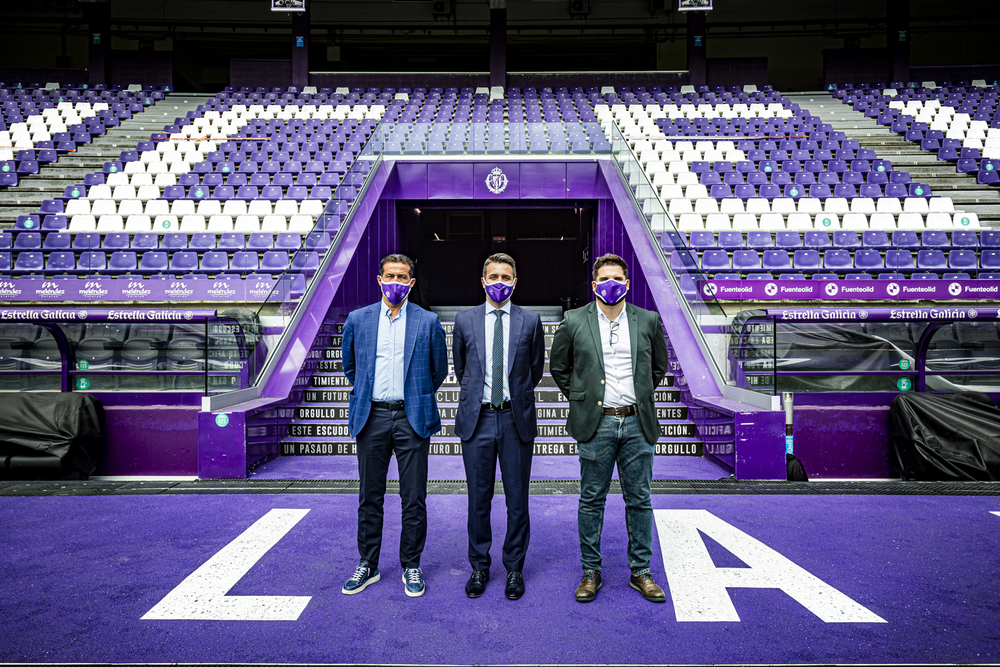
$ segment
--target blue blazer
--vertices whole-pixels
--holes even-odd
[[[407,301],[404,349],[404,407],[410,425],[421,438],[426,438],[441,429],[441,424],[435,394],[447,376],[449,370],[445,334],[437,315]],[[349,313],[343,330],[342,345],[343,372],[354,387],[349,399],[349,433],[355,437],[363,429],[369,416],[374,380],[378,333],[378,320],[385,305],[381,301]]]
[[[520,439],[526,442],[533,441],[537,433],[537,418],[535,404],[535,388],[541,380],[544,371],[545,353],[544,333],[538,314],[512,304],[507,359],[508,380],[514,419]],[[470,440],[477,424],[481,408],[485,383],[485,317],[486,303],[478,307],[457,313],[454,326],[452,350],[456,376],[460,384],[460,395],[455,424],[455,434],[463,440]]]

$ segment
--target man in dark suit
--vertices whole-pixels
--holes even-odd
[[[426,492],[430,435],[441,429],[435,393],[448,375],[447,347],[444,331],[436,315],[408,302],[407,296],[414,283],[412,261],[404,255],[392,254],[382,259],[378,279],[382,300],[350,313],[344,326],[342,341],[343,369],[353,388],[349,401],[349,432],[356,438],[360,480],[358,522],[358,544],[361,561],[342,589],[345,594],[356,594],[381,577],[378,568],[381,545],[387,472],[393,452],[397,458],[402,508],[400,555],[405,593],[412,598],[422,595],[426,587],[420,570],[420,557],[427,537]]]
[[[600,547],[606,497],[616,461],[625,502],[629,540],[628,557],[632,574],[630,585],[650,601],[664,602],[666,597],[650,573],[653,516],[650,498],[654,450],[660,431],[655,412],[653,392],[668,369],[668,352],[659,314],[623,302],[629,286],[627,265],[621,257],[608,254],[598,258],[594,264],[592,288],[599,301],[567,312],[554,338],[550,354],[550,372],[571,406],[566,428],[578,443],[581,468],[581,492],[578,515],[583,577],[575,593],[579,602],[593,601],[602,584]]]
[[[456,314],[453,336],[453,357],[456,375],[461,387],[455,429],[461,440],[468,487],[468,507],[469,557],[473,572],[466,586],[466,593],[471,599],[481,596],[489,579],[491,532],[491,504],[494,492],[496,464],[499,459],[507,509],[507,529],[503,547],[503,563],[508,573],[505,596],[514,601],[525,593],[522,570],[530,534],[528,507],[532,453],[537,430],[534,388],[540,382],[544,369],[544,334],[538,314],[511,304],[510,298],[516,283],[516,262],[508,255],[499,253],[490,256],[484,263],[482,283],[486,293],[486,304]]]

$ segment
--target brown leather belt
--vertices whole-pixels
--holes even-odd
[[[603,415],[620,416],[631,416],[637,414],[637,409],[635,405],[629,405],[631,406],[617,407],[607,407],[603,408]]]

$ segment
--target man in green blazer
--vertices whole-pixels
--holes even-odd
[[[659,314],[624,302],[629,285],[626,262],[618,255],[606,254],[595,260],[592,287],[598,301],[568,312],[554,337],[550,355],[550,368],[553,378],[569,402],[568,432],[578,443],[581,468],[581,490],[578,519],[583,577],[575,593],[578,602],[593,601],[602,585],[600,545],[606,499],[616,461],[626,506],[626,522],[629,538],[628,557],[632,576],[629,584],[651,602],[665,602],[665,595],[650,573],[653,516],[650,495],[655,444],[661,431],[655,414],[654,391],[668,369],[668,351]]]

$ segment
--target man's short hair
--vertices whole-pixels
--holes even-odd
[[[386,256],[381,260],[379,268],[379,275],[381,276],[384,272],[384,266],[388,263],[403,263],[408,265],[410,279],[414,278],[414,262],[408,257],[405,255],[396,253],[394,254],[390,254]]]
[[[596,280],[599,269],[606,265],[616,265],[622,268],[625,278],[628,279],[628,269],[627,264],[624,259],[617,255],[608,253],[601,256],[596,259],[593,269],[593,277]]]
[[[493,263],[508,264],[513,270],[513,276],[515,280],[517,277],[515,260],[509,255],[505,253],[496,253],[489,256],[485,261],[483,267],[483,278],[485,278],[487,274],[487,268],[489,264]]]

